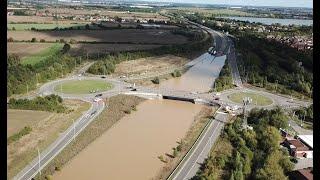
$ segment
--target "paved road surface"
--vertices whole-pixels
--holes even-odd
[[[219,136],[222,129],[227,120],[227,114],[218,111],[216,114],[215,119],[213,119],[209,125],[208,129],[204,132],[203,136],[199,140],[190,154],[185,157],[187,157],[182,166],[176,169],[176,171],[167,179],[179,180],[183,180],[190,179],[195,175],[206,158],[207,158],[211,148]]]
[[[101,113],[105,106],[104,102],[100,101],[102,102],[97,103],[93,103],[91,108],[90,109],[86,114],[81,117],[64,132],[62,136],[61,136],[45,150],[40,154],[40,169],[42,169],[47,164],[67,145],[93,120],[94,120],[97,115]],[[39,160],[37,156],[32,162],[13,178],[16,179],[20,179],[25,180],[30,179],[35,176],[38,172],[39,168]]]
[[[295,121],[291,120],[290,119],[289,123],[292,128],[300,135],[313,135],[313,131],[311,130],[305,129],[299,126]]]

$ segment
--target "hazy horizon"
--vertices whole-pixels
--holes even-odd
[[[313,8],[313,1],[311,0],[267,0],[269,1],[261,0],[203,0],[199,1],[193,0],[139,0],[141,1],[160,2],[182,3],[204,4],[221,5],[231,5],[238,6],[236,5],[247,6],[268,6],[287,7],[296,7],[309,8]],[[130,1],[140,1],[138,0],[127,0]]]

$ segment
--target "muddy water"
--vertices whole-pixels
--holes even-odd
[[[215,58],[207,53],[205,53],[196,59],[187,64],[193,65],[189,70],[180,77],[178,78],[173,78],[166,81],[161,82],[160,84],[160,88],[179,90],[185,91],[198,92],[205,92],[209,91],[213,84],[215,79],[218,77],[221,70],[225,62],[226,56],[217,57]]]
[[[85,180],[92,179],[110,179],[114,180],[121,179],[140,180],[152,178],[163,165],[163,164],[157,157],[166,153],[172,153],[172,148],[177,146],[177,141],[184,136],[190,127],[193,121],[195,116],[200,110],[202,106],[186,102],[166,100],[148,100],[137,106],[138,111],[133,112],[122,119],[105,133],[81,152],[68,164],[59,172],[54,175],[54,179],[59,180],[81,179]]]

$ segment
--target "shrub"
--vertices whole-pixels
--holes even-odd
[[[13,42],[15,40],[11,37],[9,37],[7,41],[8,42]]]
[[[58,40],[61,42],[59,43],[65,43],[65,40],[63,39]]]
[[[31,30],[35,31],[36,29],[37,28],[31,27]]]
[[[22,137],[28,134],[32,131],[32,128],[28,126],[25,127],[17,133],[9,137],[7,143],[9,144],[18,140]]]
[[[53,178],[53,176],[51,175],[46,175],[45,178],[47,180],[52,180]]]
[[[70,44],[75,44],[76,42],[76,40],[72,39],[70,39]]]
[[[40,42],[45,42],[45,40],[44,39],[40,39]]]
[[[61,168],[58,166],[56,166],[55,169],[57,171],[61,171]]]
[[[63,47],[62,52],[65,53],[69,51],[71,47],[69,44],[65,43]]]
[[[160,81],[159,77],[156,77],[152,80],[151,81],[155,84],[159,84],[160,82]]]
[[[129,114],[131,113],[131,110],[124,110],[124,113]]]
[[[12,27],[12,30],[15,31],[17,29],[14,27]]]
[[[31,42],[36,42],[37,40],[34,36],[31,40]]]

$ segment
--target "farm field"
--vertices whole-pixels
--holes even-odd
[[[52,8],[47,8],[42,11],[48,10],[50,12],[55,12],[57,9],[57,13],[61,14],[62,15],[87,15],[92,15],[97,13],[101,15],[110,16],[112,17],[117,16],[121,18],[130,19],[150,19],[165,20],[169,20],[168,18],[160,15],[161,14],[156,13],[136,12],[119,11],[103,9],[97,9],[93,10],[87,9],[78,9],[78,10],[66,8],[56,8],[58,9]]]
[[[164,55],[162,56],[150,57],[137,59],[135,60],[121,62],[121,63],[116,65],[115,73],[114,73],[116,76],[128,74],[141,75],[148,75],[160,73],[167,70],[177,68],[182,66],[188,62],[190,61],[188,59],[172,55]]]
[[[102,54],[112,52],[125,51],[140,50],[144,50],[156,48],[162,46],[160,45],[152,45],[132,44],[71,44],[71,50],[68,52],[72,55],[77,55],[85,53],[92,54],[100,53]]]
[[[15,40],[21,41],[24,40],[24,41],[31,40],[34,36],[38,39],[43,39],[47,41],[55,41],[60,39],[64,39],[65,41],[69,41],[72,39],[79,41],[103,42],[140,43],[146,43],[153,44],[151,43],[160,44],[181,44],[187,42],[187,38],[181,35],[176,35],[172,34],[170,30],[144,29],[146,30],[138,29],[124,29],[120,30],[77,30],[55,31],[45,31],[41,32],[29,31],[7,31],[7,38],[11,37]]]
[[[91,90],[92,91],[101,92],[106,91],[112,88],[112,84],[106,82],[101,80],[77,80],[75,81],[65,82],[55,87],[55,91],[64,93],[69,94],[89,94]]]
[[[33,65],[38,63],[42,61],[44,61],[48,58],[54,55],[59,53],[62,49],[63,45],[62,43],[54,43],[56,44],[51,44],[51,46],[47,48],[42,50],[39,52],[25,57],[21,59],[21,64],[25,64],[24,65],[28,64]]]
[[[54,17],[50,17],[32,16],[7,16],[7,21],[9,24],[12,23],[49,23],[54,24],[57,22],[52,18]],[[79,23],[79,21],[68,20],[59,20],[58,23],[61,24],[66,24]],[[80,21],[82,23],[89,23],[89,21]]]
[[[7,53],[10,54],[16,54],[22,58],[38,53],[52,46],[52,43],[26,43],[23,42],[19,43],[7,43]]]
[[[31,126],[38,123],[42,120],[52,117],[54,113],[46,112],[42,111],[22,110],[12,109],[8,109],[7,112],[7,120],[8,118],[7,127],[7,137],[8,137],[18,132],[23,128],[26,126]]]
[[[24,24],[7,24],[7,28],[10,30],[12,30],[13,26],[17,31],[26,30],[31,30],[31,28],[34,28],[42,30],[55,29],[56,27],[61,28],[67,28],[72,27],[77,28],[79,27],[84,29],[85,23],[81,24],[58,24],[58,26],[55,24],[31,24],[28,23]]]
[[[23,125],[20,124],[26,124],[26,122],[21,122],[21,120],[25,120],[25,118],[32,119],[33,123],[29,123],[31,124],[32,131],[18,140],[7,145],[7,152],[8,174],[8,179],[12,179],[15,174],[16,174],[30,162],[37,154],[36,150],[38,146],[41,152],[44,149],[54,141],[63,132],[72,124],[72,120],[78,118],[85,112],[89,109],[90,105],[89,103],[77,100],[65,100],[63,103],[69,108],[73,110],[73,111],[66,113],[49,113],[45,112],[37,111],[28,111],[11,110],[11,117],[8,118],[8,123],[11,129],[17,129]],[[42,114],[47,113],[46,117]],[[40,119],[40,115],[41,116],[45,117]],[[12,116],[13,112],[14,116]]]

